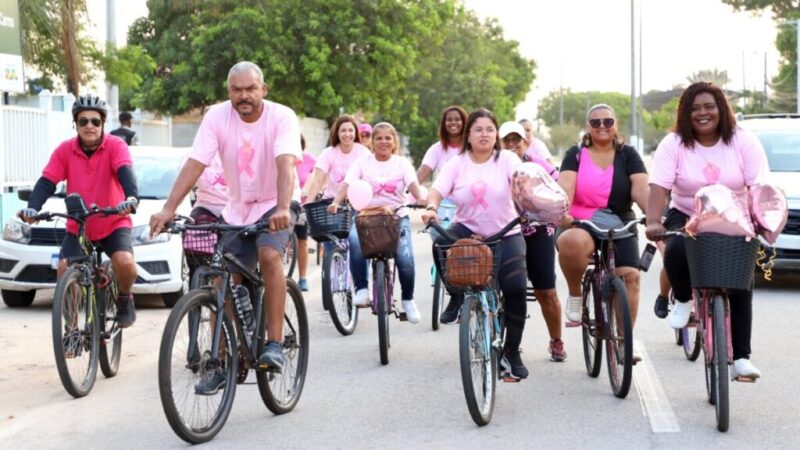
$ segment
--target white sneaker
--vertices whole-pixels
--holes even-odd
[[[420,313],[416,305],[414,299],[410,300],[403,300],[402,303],[403,308],[406,314],[406,317],[409,323],[415,324],[419,322],[420,318]]]
[[[568,322],[576,323],[580,323],[582,314],[582,298],[579,296],[568,296],[566,303],[566,310],[565,314]]]
[[[675,329],[680,329],[684,327],[688,324],[693,307],[693,301],[682,302],[676,301],[668,317],[671,327]]]
[[[366,289],[361,289],[356,292],[354,297],[352,301],[354,306],[364,306],[369,305],[371,301],[370,297],[369,290],[365,288]]]
[[[755,379],[761,377],[761,372],[751,363],[749,359],[744,358],[740,358],[735,360],[733,366],[733,378],[740,377],[751,378]]]

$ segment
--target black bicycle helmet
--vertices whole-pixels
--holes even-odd
[[[108,113],[106,104],[100,97],[91,95],[81,95],[74,101],[72,108],[73,119],[75,120],[77,116],[81,111],[92,110],[96,111],[100,114],[103,121],[106,121],[107,111]]]

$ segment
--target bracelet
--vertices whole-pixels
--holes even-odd
[[[435,206],[431,205],[426,207],[426,210],[430,211],[434,211],[434,212],[438,210],[438,206]]]

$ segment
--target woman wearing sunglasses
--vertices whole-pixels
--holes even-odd
[[[591,107],[587,115],[588,133],[584,134],[581,144],[568,150],[562,162],[558,183],[564,188],[570,200],[570,211],[562,222],[562,231],[558,237],[559,263],[567,281],[569,292],[566,311],[567,326],[577,326],[581,319],[581,278],[587,267],[590,256],[602,241],[587,228],[571,226],[574,220],[590,220],[601,228],[615,228],[636,217],[631,207],[634,201],[644,212],[649,193],[648,176],[642,159],[634,148],[624,144],[619,134],[614,110],[607,104],[599,104]],[[616,272],[624,278],[629,298],[632,322],[636,320],[639,297],[639,254],[638,239],[633,232],[614,241],[616,252]],[[638,351],[634,348],[633,362],[640,361]]]

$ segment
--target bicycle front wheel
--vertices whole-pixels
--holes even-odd
[[[432,274],[434,281],[434,286],[432,304],[432,316],[431,320],[432,328],[434,331],[439,329],[440,325],[440,316],[443,310],[444,291],[442,288],[442,280],[434,266],[432,269]]]
[[[231,411],[236,389],[237,371],[237,347],[235,333],[230,317],[217,311],[216,301],[210,291],[197,289],[189,292],[178,301],[171,311],[163,332],[160,347],[158,367],[159,390],[162,406],[168,421],[174,432],[184,441],[195,444],[209,441],[222,429]],[[218,355],[212,355],[212,342],[218,320],[222,320]],[[214,385],[215,377],[221,380],[221,385]]]
[[[327,307],[333,323],[337,330],[344,336],[351,335],[355,330],[358,318],[358,310],[352,300],[352,293],[349,288],[352,284],[345,250],[337,247],[330,251],[330,256],[326,255],[323,270],[326,275],[323,279],[323,302]]]
[[[95,306],[91,299],[91,288],[81,284],[82,271],[73,267],[66,271],[56,287],[52,312],[52,332],[54,353],[56,365],[62,384],[68,393],[77,399],[86,395],[91,391],[96,378],[98,364],[99,330]]]
[[[593,279],[594,269],[590,268],[585,272],[582,284],[582,298],[583,310],[581,323],[584,359],[587,372],[590,377],[597,377],[600,372],[602,360],[602,349],[601,340],[599,336],[599,322],[596,316],[596,304],[599,300],[599,293]]]
[[[117,374],[120,362],[122,339],[122,329],[118,327],[116,319],[117,309],[118,283],[110,261],[104,261],[102,267],[108,279],[108,283],[105,287],[98,289],[97,302],[98,310],[103,312],[102,317],[104,325],[101,328],[102,335],[99,350],[99,357],[100,369],[105,377],[110,378]]]
[[[632,326],[626,288],[621,278],[616,276],[611,278],[605,292],[607,305],[606,314],[607,337],[606,342],[606,355],[609,378],[614,395],[619,398],[625,398],[629,391],[632,378],[632,357],[633,349]]]
[[[385,276],[386,267],[384,261],[378,260],[374,266],[375,294],[376,309],[378,320],[379,341],[380,363],[385,366],[389,361],[388,355],[389,347],[389,319],[387,307],[387,298],[391,295],[385,291],[387,286]]]
[[[283,328],[283,351],[285,362],[281,373],[269,372],[261,370],[256,371],[257,382],[262,399],[268,409],[275,414],[283,414],[292,410],[296,405],[301,395],[304,385],[307,369],[309,349],[309,333],[307,315],[303,298],[299,288],[294,280],[286,279],[287,289]],[[263,333],[259,343],[259,356],[263,351],[266,341],[266,333]]]
[[[700,337],[697,331],[696,316],[693,311],[687,326],[678,331],[681,333],[681,342],[686,358],[690,361],[695,361],[699,356],[701,348],[701,342]]]
[[[727,333],[725,310],[725,298],[718,294],[713,297],[713,341],[714,353],[713,364],[716,375],[714,396],[717,425],[717,429],[722,432],[728,431],[729,425],[729,391]]]
[[[468,409],[473,420],[478,426],[484,426],[491,421],[495,399],[497,378],[497,359],[492,347],[491,321],[478,296],[470,294],[466,296],[462,305],[459,338],[460,365],[464,392]]]

